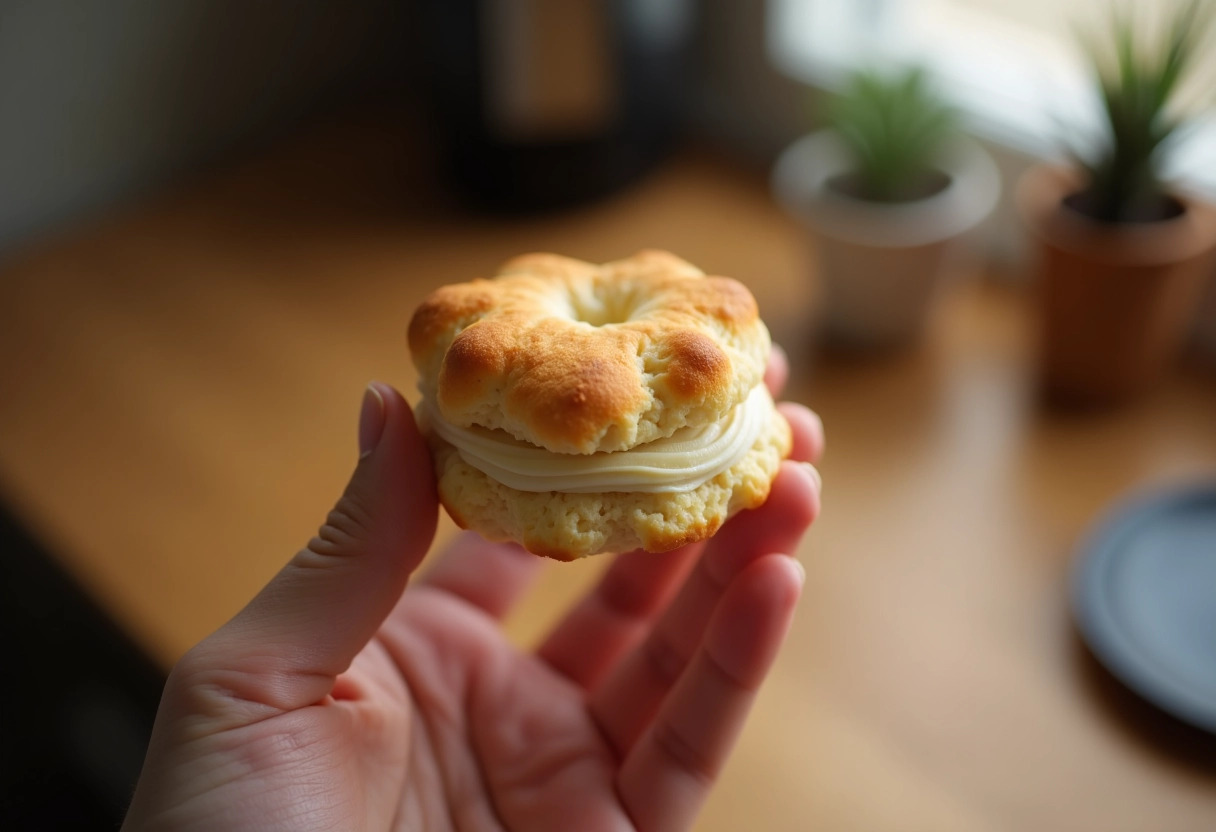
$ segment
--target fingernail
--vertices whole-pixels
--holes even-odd
[[[800,585],[805,584],[806,576],[806,572],[804,566],[795,558],[790,558],[798,575]]]
[[[805,469],[809,472],[816,484],[817,491],[822,495],[823,485],[822,476],[816,467],[809,462],[804,461],[800,463],[805,467]]]
[[[382,395],[373,382],[366,388],[363,398],[359,420],[358,437],[360,459],[367,457],[375,448],[379,441],[385,425],[385,403]]]

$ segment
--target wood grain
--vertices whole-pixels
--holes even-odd
[[[9,258],[0,275],[6,298],[0,311],[0,481],[7,497],[78,579],[133,636],[166,665],[238,609],[310,534],[349,474],[355,455],[355,417],[365,381],[384,378],[414,396],[403,331],[414,304],[435,285],[485,274],[511,254],[546,249],[595,260],[666,246],[708,270],[745,280],[795,364],[789,395],[817,407],[829,429],[824,514],[800,552],[809,578],[794,632],[699,830],[1200,830],[1216,828],[1216,743],[1147,709],[1110,681],[1081,648],[1069,622],[1065,584],[1079,537],[1098,514],[1128,490],[1209,475],[1216,469],[1216,377],[1181,373],[1144,402],[1120,411],[1090,416],[1051,414],[1037,404],[1031,372],[1031,326],[1025,297],[972,279],[953,288],[926,343],[902,354],[864,361],[817,354],[807,339],[814,291],[801,234],[769,201],[762,177],[699,151],[681,155],[641,183],[596,206],[542,218],[492,222],[418,197],[430,187],[427,173],[402,164],[396,136],[366,129],[331,129]],[[549,568],[508,624],[520,644],[533,642],[604,566],[595,561]]]

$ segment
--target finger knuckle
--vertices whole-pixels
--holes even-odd
[[[655,678],[664,686],[669,686],[675,683],[686,664],[686,659],[667,638],[655,633],[643,643],[643,653],[646,664]]]
[[[717,776],[717,766],[711,754],[700,748],[686,737],[672,721],[661,718],[655,725],[653,740],[656,747],[675,767],[705,787],[711,786]]]
[[[362,500],[349,494],[343,496],[329,513],[325,521],[308,545],[307,554],[314,556],[301,558],[300,566],[324,566],[330,558],[345,558],[359,551],[372,528],[371,515]]]

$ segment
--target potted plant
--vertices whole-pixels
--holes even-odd
[[[911,68],[892,73],[866,70],[853,74],[839,94],[830,96],[824,109],[827,128],[798,140],[780,156],[773,173],[773,187],[778,200],[811,230],[821,291],[820,313],[825,334],[837,342],[860,347],[886,347],[910,341],[921,332],[944,278],[960,263],[963,238],[988,215],[999,194],[999,176],[988,154],[960,133],[956,113],[935,93],[922,69]]]
[[[1211,208],[1165,185],[1160,176],[1161,155],[1184,122],[1173,110],[1178,89],[1201,54],[1201,45],[1211,28],[1213,6],[1209,0],[1191,0],[1174,8],[1167,26],[1150,42],[1129,10],[1112,14],[1109,43],[1088,42],[1087,51],[1096,71],[1104,121],[1103,139],[1087,153],[1079,153],[1072,169],[1038,165],[1027,172],[1019,183],[1017,199],[1023,217],[1037,243],[1040,324],[1040,375],[1046,391],[1054,398],[1096,403],[1125,399],[1152,384],[1174,358],[1191,325],[1216,238],[1216,216]]]

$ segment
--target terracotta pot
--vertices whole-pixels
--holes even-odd
[[[1157,381],[1174,361],[1194,319],[1199,296],[1209,274],[1216,241],[1216,211],[1211,206],[1179,196],[1183,212],[1171,219],[1154,222],[1114,225],[1096,222],[1063,204],[1065,198],[1079,191],[1079,180],[1071,171],[1042,165],[1029,170],[1020,180],[1015,199],[1036,244],[1040,327],[1039,368],[1044,389],[1052,398],[1093,403],[1112,402],[1138,394]]]
[[[890,347],[912,340],[923,331],[934,301],[946,278],[965,263],[966,237],[989,214],[1000,192],[1000,177],[990,157],[974,142],[960,139],[941,155],[936,166],[949,180],[943,189],[922,199],[898,203],[877,203],[845,195],[829,185],[837,177],[851,173],[851,160],[834,133],[824,131],[800,139],[782,154],[773,171],[772,184],[777,200],[810,230],[821,296],[819,310],[822,330],[834,342],[862,348]]]
[[[1200,303],[1200,308],[1194,340],[1196,349],[1200,356],[1209,366],[1216,368],[1216,262],[1214,262],[1212,272],[1208,282],[1205,299]]]

